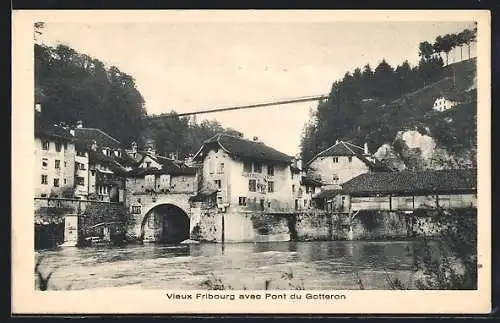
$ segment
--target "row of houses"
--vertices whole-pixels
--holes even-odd
[[[73,129],[44,123],[40,117],[41,111],[37,111],[35,122],[35,159],[39,166],[36,170],[36,197],[72,197],[125,203],[129,205],[138,201],[124,201],[129,197],[147,193],[156,195],[182,193],[191,195],[193,200],[209,201],[216,207],[226,213],[262,212],[267,213],[286,213],[311,209],[322,209],[334,212],[350,212],[361,209],[415,209],[426,203],[432,206],[464,207],[476,205],[476,170],[458,170],[415,172],[396,172],[379,161],[370,153],[367,144],[362,147],[349,142],[337,141],[334,145],[319,153],[306,163],[266,145],[256,138],[252,140],[226,134],[219,134],[207,140],[191,159],[182,161],[157,154],[152,146],[140,150],[135,143],[125,149],[120,142],[99,129],[85,128],[81,122]]]

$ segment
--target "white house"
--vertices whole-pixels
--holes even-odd
[[[443,112],[448,110],[456,106],[458,103],[454,101],[448,99],[444,97],[440,97],[436,99],[433,106],[433,110],[440,112]]]
[[[63,127],[51,124],[45,121],[41,117],[41,107],[37,106],[35,113],[35,191],[35,197],[72,197],[64,195],[70,194],[74,181],[74,171],[75,149],[71,133]]]

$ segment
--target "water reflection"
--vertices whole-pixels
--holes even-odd
[[[293,271],[294,276],[304,280],[304,284],[307,289],[357,289],[356,275],[360,276],[366,289],[387,289],[385,271],[403,281],[411,282],[415,245],[419,243],[410,241],[373,242],[351,241],[330,241],[326,242],[279,242],[218,244],[160,245],[151,244],[116,247],[100,247],[72,248],[42,251],[44,271],[57,268],[52,278],[55,287],[63,289],[68,285],[73,289],[102,288],[127,286],[136,288],[169,289],[199,289],[201,282],[212,274],[231,282],[235,288],[243,285],[249,289],[263,289],[265,280],[279,275],[284,271]]]

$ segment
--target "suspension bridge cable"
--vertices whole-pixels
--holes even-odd
[[[194,115],[212,113],[220,112],[237,110],[254,108],[272,106],[277,105],[281,105],[295,103],[313,101],[317,101],[329,98],[327,95],[318,95],[316,96],[305,96],[291,99],[287,99],[278,101],[274,101],[254,104],[237,106],[211,109],[207,110],[201,110],[193,112],[180,113],[171,115],[166,115],[156,116],[153,118],[174,118],[178,117]]]

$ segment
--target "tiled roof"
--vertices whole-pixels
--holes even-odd
[[[437,193],[467,191],[471,191],[476,190],[477,182],[477,169],[453,169],[451,170],[432,170],[416,172],[407,171],[395,172],[365,173],[348,181],[342,185],[342,190],[347,193],[356,195],[363,194],[416,193]]]
[[[260,142],[252,141],[246,139],[225,134],[218,134],[205,142],[199,152],[195,156],[196,159],[202,151],[206,148],[217,146],[221,148],[231,155],[231,156],[243,159],[251,159],[265,161],[277,162],[290,164],[292,161],[292,157],[285,154]]]
[[[113,149],[120,149],[121,147],[120,142],[103,131],[99,129],[93,128],[75,128],[75,138],[86,141],[96,141],[97,145],[102,148],[107,147]]]
[[[150,167],[152,168],[136,168],[129,171],[123,173],[123,176],[128,177],[142,177],[148,175],[159,175],[166,174],[175,176],[176,175],[195,175],[197,170],[196,168],[188,167],[165,168],[159,169]]]
[[[352,156],[361,155],[365,152],[363,148],[353,144],[349,142],[339,141],[339,142],[325,150],[316,155],[315,158],[317,157],[336,156]]]
[[[320,157],[335,156],[354,156],[358,158],[366,164],[373,171],[392,171],[392,170],[375,158],[364,153],[364,148],[360,147],[349,142],[339,141],[339,142],[323,151],[314,156],[310,161],[305,164],[307,168],[315,160]]]
[[[314,186],[319,187],[323,185],[323,184],[321,181],[310,176],[305,175],[307,176],[302,176],[301,181],[301,185]]]
[[[35,115],[34,129],[34,133],[35,137],[42,137],[46,138],[59,139],[65,141],[73,141],[73,137],[69,131],[60,126],[55,125],[48,121],[42,119],[39,115]]]

